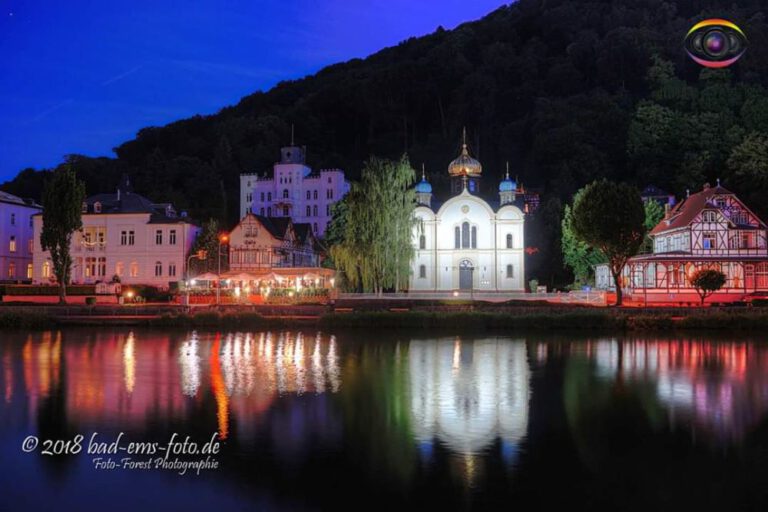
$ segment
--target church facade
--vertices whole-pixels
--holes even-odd
[[[470,156],[465,140],[461,154],[449,166],[452,196],[442,204],[433,204],[431,186],[424,175],[416,187],[417,205],[415,215],[418,221],[413,234],[415,255],[411,263],[410,292],[461,291],[513,292],[525,290],[524,254],[524,212],[518,207],[517,184],[506,175],[499,185],[499,202],[493,205],[479,196],[482,170],[480,162]]]

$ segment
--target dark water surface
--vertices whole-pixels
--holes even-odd
[[[283,332],[216,333],[107,328],[100,330],[0,334],[0,510],[392,510],[491,509],[518,510],[768,510],[768,345],[761,338],[551,337],[541,334],[521,336],[440,336],[365,333]],[[120,447],[131,441],[166,443],[174,433],[203,445],[215,432],[221,440],[218,467],[180,475],[171,469],[96,469],[95,457],[120,460],[128,454],[41,455],[42,445],[27,453],[21,448],[28,435],[43,440],[72,440],[76,435],[112,442],[123,431]],[[180,460],[198,460],[206,457],[183,455]]]

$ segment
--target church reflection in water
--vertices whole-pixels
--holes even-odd
[[[530,374],[525,341],[493,338],[463,342],[460,338],[436,340],[412,340],[409,347],[409,373],[411,388],[410,398],[413,436],[425,456],[431,454],[434,442],[440,443],[460,458],[462,473],[470,482],[474,477],[473,473],[479,469],[477,460],[495,447],[497,439],[502,456],[507,463],[514,463],[520,444],[527,434],[530,393]]]

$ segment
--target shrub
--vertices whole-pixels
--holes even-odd
[[[4,287],[5,295],[14,296],[45,296],[58,295],[59,291],[58,286],[23,285],[8,285]],[[82,295],[95,295],[95,285],[71,285],[66,288],[66,294],[71,296]]]

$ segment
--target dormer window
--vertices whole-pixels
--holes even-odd
[[[97,201],[98,202],[95,202],[93,206],[94,212],[95,213],[101,213],[102,209],[102,207],[101,203]]]
[[[716,222],[716,212],[711,210],[707,210],[703,212],[703,222],[708,223],[712,223]]]

